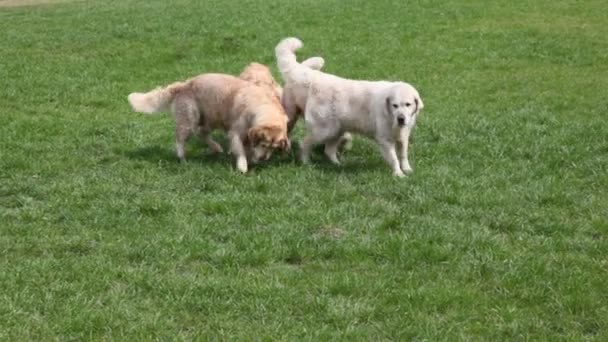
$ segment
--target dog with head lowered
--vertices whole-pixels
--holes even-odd
[[[313,144],[324,144],[327,157],[333,162],[338,164],[337,152],[344,133],[349,132],[357,133],[375,140],[380,147],[383,156],[395,176],[403,177],[405,173],[412,171],[408,158],[408,146],[410,133],[414,126],[418,115],[424,106],[418,91],[410,84],[403,82],[351,80],[312,69],[297,62],[295,51],[302,47],[302,42],[296,38],[285,38],[275,48],[278,67],[286,84],[290,85],[291,91],[301,95],[301,102],[300,106],[303,110],[307,133],[301,145],[301,159],[303,163],[308,163]]]
[[[185,161],[185,142],[195,132],[214,152],[223,152],[222,148],[210,135],[213,130],[220,129],[227,133],[230,143],[230,152],[235,155],[237,169],[244,173],[248,171],[248,160],[254,162],[268,159],[275,150],[287,151],[290,147],[287,131],[288,118],[280,102],[278,86],[267,67],[253,62],[244,70],[242,75],[250,75],[251,79],[244,79],[229,75],[214,73],[203,74],[182,82],[178,82],[144,93],[131,93],[127,98],[134,111],[150,114],[169,110],[173,113],[176,123],[176,154],[181,161]]]

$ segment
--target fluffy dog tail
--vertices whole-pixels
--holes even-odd
[[[323,67],[325,62],[323,58],[321,57],[312,57],[305,60],[300,64],[315,70],[321,70]]]
[[[188,83],[184,82],[175,82],[163,88],[160,87],[146,93],[135,92],[128,95],[128,100],[131,106],[134,111],[149,114],[157,113],[168,110],[170,104],[177,93],[178,93],[186,87]]]
[[[282,40],[275,48],[275,52],[278,68],[286,82],[294,82],[298,83],[305,82],[308,78],[308,68],[303,66],[297,62],[295,52],[303,46],[303,43],[297,38],[290,37]]]

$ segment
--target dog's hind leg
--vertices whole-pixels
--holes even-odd
[[[317,106],[311,105],[307,105],[304,117],[307,134],[301,144],[301,153],[300,157],[303,164],[307,164],[310,160],[310,156],[313,146],[317,144],[324,144],[327,142],[331,142],[330,147],[326,149],[326,155],[335,163],[339,163],[336,156],[337,148],[339,146],[340,128],[339,124],[332,120],[326,120],[325,118],[329,117],[331,113],[327,113],[322,109],[312,110]]]
[[[207,135],[204,139],[204,140],[212,151],[215,153],[222,153],[224,152],[222,146],[214,140],[212,138],[210,135]]]
[[[190,134],[190,130],[189,127],[178,126],[176,130],[176,153],[178,158],[181,162],[185,162],[186,161],[185,156],[185,145],[188,139]]]
[[[301,145],[300,146],[300,158],[302,163],[307,165],[310,161],[310,155],[314,144],[314,140],[313,136],[309,135],[307,135],[302,141]]]
[[[196,105],[190,97],[186,96],[176,96],[173,103],[173,112],[175,116],[176,124],[176,154],[180,161],[185,162],[185,145],[193,130],[197,127],[199,115]]]
[[[324,152],[325,154],[329,159],[332,163],[339,165],[340,163],[337,157],[337,153],[341,142],[341,136],[340,138],[332,140],[330,140],[325,143],[325,147]]]
[[[223,153],[223,149],[222,146],[213,139],[210,134],[211,133],[209,128],[203,127],[199,127],[198,134],[202,142],[208,145],[212,152],[217,153]]]
[[[311,152],[314,145],[321,144],[325,144],[325,153],[332,162],[339,164],[337,157],[337,152],[340,141],[340,135],[338,130],[333,128],[328,127],[313,129],[309,126],[308,133],[303,140],[301,146],[301,161],[305,164],[309,162]]]

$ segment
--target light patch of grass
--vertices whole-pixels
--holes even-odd
[[[14,7],[31,6],[44,5],[64,3],[68,2],[72,2],[75,0],[0,0],[0,7]]]

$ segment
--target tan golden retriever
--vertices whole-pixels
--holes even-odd
[[[287,131],[287,117],[277,96],[277,85],[267,67],[254,63],[246,68],[243,73],[248,80],[241,79],[230,75],[213,73],[203,74],[182,82],[178,82],[144,93],[131,93],[127,98],[134,111],[150,114],[170,110],[174,113],[176,124],[176,154],[181,161],[185,160],[185,144],[191,133],[197,133],[201,138],[213,151],[222,152],[221,146],[211,138],[210,133],[215,129],[222,129],[227,133],[230,143],[230,151],[235,155],[237,169],[244,173],[248,171],[248,159],[254,162],[268,159],[276,148],[286,152],[290,147]]]
[[[272,75],[269,68],[265,65],[254,62],[248,65],[242,72],[239,76],[240,79],[253,83],[259,86],[264,87],[273,91],[278,98],[281,99],[283,93],[283,89],[276,81]]]

